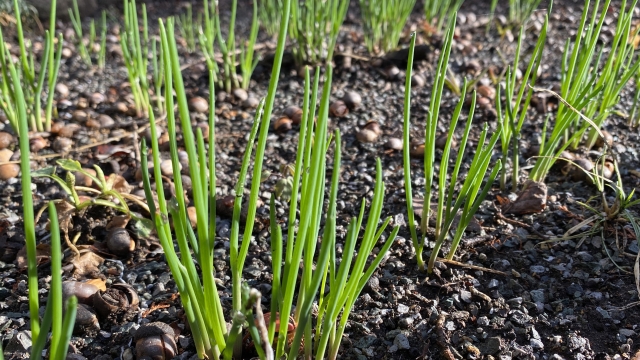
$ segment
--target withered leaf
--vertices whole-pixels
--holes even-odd
[[[547,195],[547,187],[545,183],[531,180],[527,180],[523,188],[517,198],[514,202],[508,202],[502,205],[502,214],[524,215],[542,212],[546,207]]]
[[[130,217],[125,215],[117,215],[119,216],[114,216],[111,220],[106,226],[106,230],[109,230],[117,228],[124,229],[127,225],[130,219]]]
[[[104,262],[103,258],[93,252],[86,249],[83,249],[80,256],[74,258],[71,262],[74,266],[74,275],[80,277],[91,274],[95,273],[99,273],[98,267]]]
[[[36,262],[38,265],[50,259],[50,253],[51,253],[49,244],[38,244],[36,247]],[[19,269],[23,270],[27,269],[28,264],[26,246],[17,253],[16,260],[16,264]]]
[[[129,194],[133,189],[134,188],[130,185],[128,183],[121,175],[114,174],[110,174],[108,178],[107,179],[107,183],[111,185],[110,188],[122,194]]]

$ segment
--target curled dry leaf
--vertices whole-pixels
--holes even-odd
[[[104,261],[104,258],[103,258],[92,251],[88,249],[81,249],[80,252],[80,256],[74,258],[70,263],[75,267],[73,272],[76,277],[82,277],[88,275],[95,274],[99,274],[100,272],[98,268]]]
[[[110,174],[107,179],[107,183],[110,185],[111,189],[115,190],[121,194],[129,194],[133,189],[134,188],[130,185],[128,183],[121,175],[115,174]]]
[[[131,154],[132,150],[131,146],[115,145],[104,144],[106,145],[101,145],[97,147],[97,151],[95,155],[96,159],[100,160],[104,160],[109,158],[115,155],[124,155]]]
[[[502,213],[507,214],[522,215],[542,212],[546,207],[547,195],[547,187],[545,183],[531,180],[526,181],[523,188],[517,198],[514,202],[506,202],[502,206]]]
[[[47,244],[38,244],[36,247],[36,261],[38,265],[47,261],[50,259],[50,246]],[[27,263],[28,263],[27,259],[26,246],[17,253],[16,260],[16,264],[19,269],[23,270],[27,269]]]
[[[130,219],[130,217],[125,215],[117,215],[119,216],[114,216],[111,220],[106,226],[106,230],[110,230],[119,228],[120,229],[125,229]]]

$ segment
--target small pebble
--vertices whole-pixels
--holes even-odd
[[[0,180],[6,180],[11,179],[17,177],[20,171],[20,167],[19,164],[5,164],[0,166]],[[5,162],[10,160],[14,152],[8,149],[2,149],[0,152],[0,162]]]
[[[61,99],[67,98],[69,95],[69,88],[63,83],[59,83],[55,85],[55,90],[58,94]]]
[[[239,100],[241,102],[243,102],[249,98],[247,91],[241,88],[239,88],[232,91],[235,98]]]
[[[14,139],[12,135],[6,132],[0,132],[0,150],[5,149],[11,145],[14,141]]]
[[[389,149],[400,151],[403,147],[403,143],[401,139],[393,137],[390,138],[386,140],[385,147],[387,147]]]
[[[362,100],[361,96],[357,92],[353,91],[347,91],[343,97],[342,99],[349,109],[353,110],[355,109],[361,104]]]
[[[169,176],[169,177],[173,176],[173,168],[171,159],[167,159],[162,161],[160,165],[161,171],[161,173],[165,176]],[[182,165],[180,163],[178,168],[182,169]]]
[[[209,104],[207,100],[201,97],[195,97],[189,100],[189,109],[192,111],[199,113],[204,113],[208,112],[209,108]]]

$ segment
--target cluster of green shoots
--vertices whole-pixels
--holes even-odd
[[[27,41],[24,36],[18,0],[13,0],[14,10],[16,14],[16,29],[19,47],[19,64],[15,69],[20,80],[24,98],[30,106],[27,110],[27,115],[29,127],[32,131],[41,131],[50,130],[53,111],[53,97],[59,69],[63,43],[61,34],[56,40],[55,31],[55,21],[51,21],[50,29],[45,32],[44,45],[39,68],[35,63],[35,57],[34,44]],[[20,133],[18,106],[20,101],[17,97],[17,91],[12,83],[11,70],[14,66],[12,57],[3,38],[2,30],[0,30],[0,108],[8,119],[11,126],[16,133]],[[42,107],[42,93],[47,90],[44,113]],[[55,0],[52,3],[51,18],[55,20]]]
[[[271,199],[271,241],[273,281],[270,310],[272,315],[266,324],[262,318],[258,293],[243,284],[242,274],[255,222],[262,170],[269,126],[285,44],[288,21],[284,21],[280,29],[274,65],[267,97],[258,107],[243,160],[235,193],[230,242],[230,265],[232,277],[232,326],[228,328],[214,278],[213,249],[215,234],[216,175],[215,170],[215,116],[213,111],[209,116],[209,147],[205,146],[204,135],[200,128],[193,134],[175,40],[173,19],[160,23],[169,139],[176,194],[183,194],[183,187],[180,175],[176,134],[179,120],[186,150],[189,158],[193,192],[193,204],[196,209],[196,231],[189,224],[184,196],[165,198],[159,164],[160,158],[154,115],[150,112],[151,148],[154,173],[142,172],[145,191],[158,235],[177,285],[199,358],[230,359],[234,356],[234,345],[240,338],[244,326],[248,326],[256,351],[261,358],[280,358],[285,355],[293,359],[301,350],[308,357],[336,359],[340,343],[352,306],[395,238],[398,228],[394,229],[367,268],[367,262],[390,220],[378,227],[383,204],[384,189],[380,160],[377,165],[376,185],[365,230],[355,259],[354,252],[365,214],[364,202],[358,218],[351,221],[345,242],[345,250],[340,262],[336,254],[336,204],[340,162],[340,134],[331,138],[327,130],[332,68],[327,66],[321,97],[318,105],[320,68],[316,72],[312,88],[308,67],[306,73],[304,105],[288,221],[286,250],[275,210],[275,198]],[[334,149],[329,208],[323,213],[327,167],[326,154],[333,141]],[[245,192],[245,183],[250,164],[254,166],[244,230],[241,235],[241,208]],[[215,94],[213,77],[210,77],[210,107],[214,108]],[[147,169],[147,146],[142,142],[142,169]],[[319,310],[314,336],[312,309],[317,301]],[[173,90],[177,96],[178,120],[172,110],[174,106]],[[283,9],[287,20],[291,0],[286,0]],[[157,207],[152,192],[152,181],[156,185]],[[196,262],[201,266],[202,279],[197,275]],[[253,306],[259,319],[253,321]],[[332,293],[325,293],[326,284],[330,286]],[[180,252],[174,249],[174,235]],[[318,254],[316,250],[319,235],[321,239]],[[254,158],[251,153],[257,138]],[[317,105],[319,109],[316,124],[316,109]],[[321,236],[322,221],[326,218]]]
[[[455,130],[463,108],[464,98],[461,98],[453,113],[439,167],[438,186],[438,201],[435,213],[435,246],[431,253],[428,265],[428,272],[432,271],[440,249],[448,237],[454,221],[459,215],[459,222],[451,239],[453,244],[446,258],[452,259],[466,228],[490,189],[501,167],[500,160],[494,165],[483,188],[482,185],[490,163],[493,150],[501,134],[501,129],[495,131],[486,144],[488,129],[486,123],[481,133],[467,173],[462,184],[457,183],[472,124],[475,105],[475,91],[458,151],[453,171],[449,173],[449,160]],[[403,158],[405,173],[405,188],[409,226],[419,268],[424,269],[422,254],[428,232],[429,220],[432,216],[431,212],[432,190],[434,180],[437,128],[440,112],[440,108],[455,26],[455,13],[447,30],[442,52],[440,56],[434,83],[425,132],[424,155],[424,167],[425,181],[424,198],[419,234],[414,219],[413,196],[411,183],[410,158],[410,82],[415,44],[415,32],[412,36],[407,67],[405,90],[403,136]],[[467,84],[465,80],[462,93],[466,93]],[[457,185],[461,189],[456,193]],[[451,179],[447,185],[447,178]]]
[[[121,35],[120,39],[123,56],[123,60],[127,69],[132,94],[137,112],[140,116],[148,112],[151,112],[149,91],[150,87],[147,75],[148,71],[148,57],[150,45],[148,27],[146,8],[145,4],[142,4],[142,24],[140,24],[137,8],[135,0],[125,0],[124,5],[124,30]],[[162,85],[155,83],[156,89]],[[158,58],[155,53],[153,59]]]
[[[260,22],[265,29],[269,35],[273,36],[277,34],[278,30],[279,30],[283,3],[283,0],[259,0],[259,16]]]
[[[605,53],[604,46],[596,51],[610,0],[606,1],[600,13],[599,10],[599,0],[597,0],[589,18],[590,1],[586,0],[577,34],[585,34],[576,38],[572,45],[568,39],[565,45],[561,68],[561,98],[552,132],[548,135],[544,133],[540,149],[540,155],[530,173],[530,178],[535,181],[543,181],[560,153],[570,146],[577,147],[586,134],[586,146],[591,149],[598,137],[602,135],[600,129],[619,100],[622,89],[640,68],[640,62],[634,59],[633,45],[629,43],[632,14],[638,0],[634,0],[628,9],[624,0],[621,5],[615,35],[609,51]],[[604,65],[600,66],[604,58]]]
[[[520,26],[526,23],[533,13],[538,7],[543,0],[508,0],[508,10],[509,8],[508,18],[509,22],[514,25]],[[491,17],[493,18],[499,0],[492,0],[491,5]]]
[[[259,29],[257,0],[253,0],[253,14],[249,38],[246,43],[239,44],[240,50],[237,50],[235,30],[235,25],[237,9],[237,0],[233,0],[227,38],[223,38],[221,28],[220,13],[217,1],[204,0],[204,19],[199,32],[199,41],[200,47],[205,57],[209,72],[214,78],[216,85],[228,92],[237,88],[249,89],[251,76],[259,60],[255,55],[255,46]],[[240,74],[237,73],[238,53],[239,59]],[[218,53],[221,57],[221,64],[218,64]]]
[[[74,0],[72,8],[68,10],[70,19],[76,36],[78,52],[84,63],[88,66],[92,65],[91,53],[97,49],[97,61],[99,69],[103,69],[105,65],[106,49],[106,34],[107,28],[106,15],[106,11],[102,11],[101,22],[101,35],[99,44],[96,43],[97,39],[95,20],[91,19],[90,24],[88,41],[85,45],[82,26],[82,21],[77,4],[77,0]]]
[[[514,65],[515,69],[508,67],[505,80],[504,102],[501,95],[501,84],[496,85],[496,104],[497,120],[502,131],[501,142],[503,155],[506,159],[511,147],[512,163],[511,173],[512,179],[512,192],[517,190],[519,171],[520,136],[531,100],[544,48],[548,25],[548,15],[547,15],[526,70],[516,93],[517,85],[517,68],[520,63],[521,50],[525,32],[524,27],[521,27],[515,54]],[[502,191],[506,190],[508,168],[504,166],[501,175],[500,184]]]
[[[457,12],[464,0],[429,0],[425,1],[424,10],[426,22],[433,27],[434,32],[439,33],[447,22],[451,18],[453,14]]]
[[[317,64],[324,60],[332,60],[333,54],[339,31],[348,10],[349,0],[308,0],[306,1],[295,1],[291,9],[291,17],[290,36],[296,43],[294,50],[294,57],[298,65],[309,64]]]
[[[200,12],[198,15],[198,21],[194,23],[192,7],[191,3],[186,3],[186,13],[181,14],[180,16],[176,18],[176,24],[178,27],[181,36],[184,40],[184,46],[188,52],[192,53],[196,50],[197,42],[197,34],[199,30],[197,24],[201,23],[202,15]]]
[[[415,4],[416,0],[360,0],[359,2],[362,13],[365,37],[365,41],[368,51],[374,53],[387,52],[396,48],[406,22]]]
[[[25,241],[27,253],[28,296],[31,336],[33,340],[30,358],[40,360],[51,331],[48,354],[50,359],[61,360],[66,358],[69,341],[71,337],[75,321],[77,302],[75,295],[68,300],[66,306],[63,304],[61,275],[62,269],[60,232],[55,204],[51,202],[48,207],[50,221],[51,245],[51,279],[46,308],[42,322],[39,315],[38,277],[35,223],[32,187],[32,177],[30,169],[29,118],[28,105],[35,107],[33,98],[26,97],[24,90],[30,91],[30,87],[23,87],[25,72],[33,68],[33,62],[21,73],[12,61],[3,62],[4,80],[7,87],[11,89],[13,103],[15,107],[15,116],[14,121],[19,135],[22,199]],[[14,1],[16,18],[20,18],[17,1]],[[22,31],[17,31],[20,37],[21,47],[23,47]],[[46,40],[53,42],[53,36],[49,36],[52,32],[47,34]],[[47,51],[43,55],[45,63],[42,67],[46,68]],[[6,49],[2,49],[4,55],[8,56]],[[27,59],[26,54],[22,53],[23,59]],[[54,0],[52,9],[56,9]]]

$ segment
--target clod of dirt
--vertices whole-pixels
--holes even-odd
[[[238,89],[233,90],[233,94],[235,98],[241,102],[242,102],[248,99],[249,96],[248,95],[247,91],[241,88],[236,88]]]
[[[100,326],[97,318],[96,313],[90,306],[82,303],[79,303],[77,308],[75,325],[74,326],[74,334],[78,335],[82,335],[86,336],[93,337],[99,332]]]
[[[106,244],[109,250],[114,254],[120,256],[126,256],[135,250],[135,242],[130,236],[127,230],[122,228],[114,228],[109,231],[107,235]]]
[[[274,126],[274,130],[278,133],[282,134],[287,132],[292,129],[292,125],[293,121],[290,118],[286,117],[280,117],[275,121]]]
[[[365,124],[364,129],[370,130],[371,131],[377,135],[381,135],[382,133],[381,127],[377,121],[370,121]]]
[[[114,120],[111,116],[103,114],[100,114],[97,118],[97,122],[99,123],[99,127],[102,129],[107,129],[111,128],[115,125],[115,121]]]
[[[79,130],[81,127],[81,125],[76,123],[68,123],[70,124],[66,124],[59,129],[58,131],[58,135],[62,137],[72,138],[75,132]]]
[[[337,101],[332,102],[329,109],[331,116],[341,118],[339,117],[343,117],[347,115],[349,111],[344,101],[340,100],[335,100]]]
[[[417,158],[421,158],[424,157],[424,144],[418,143],[412,143],[410,149],[410,153],[411,157]]]
[[[72,116],[72,120],[78,123],[82,123],[86,122],[89,118],[89,114],[86,111],[82,110],[77,110],[73,112]]]
[[[342,99],[342,101],[346,104],[349,109],[353,110],[357,108],[361,103],[362,99],[359,93],[353,91],[350,91],[346,92]]]
[[[528,180],[525,183],[523,188],[514,202],[508,202],[502,206],[502,213],[507,214],[522,215],[542,212],[546,208],[547,194],[547,187],[545,183]]]
[[[393,137],[392,137],[386,140],[385,147],[389,149],[394,150],[400,151],[403,147],[403,143],[401,139]]]
[[[129,321],[134,317],[139,305],[139,298],[134,288],[127,284],[115,284],[103,292],[98,292],[93,295],[93,306],[102,319],[113,319],[117,322]]]
[[[443,133],[438,137],[436,139],[436,143],[435,141],[436,148],[443,150],[445,149],[446,143],[448,138],[448,134],[447,133]],[[457,147],[457,143],[455,139],[455,137],[453,137],[451,141],[451,148],[453,148]]]
[[[288,107],[284,110],[284,115],[287,117],[292,120],[293,124],[297,125],[300,124],[302,116],[302,110],[297,106],[293,105]]]
[[[481,85],[477,87],[477,92],[478,94],[491,100],[495,99],[495,92],[496,94],[495,88],[485,85]]]
[[[66,153],[70,151],[73,145],[73,141],[71,139],[64,137],[58,137],[54,140],[53,145],[54,152],[55,151],[61,153]]]
[[[197,223],[197,212],[195,207],[191,206],[186,209],[187,210],[187,214],[190,222],[190,225],[194,228],[196,227]]]
[[[169,177],[173,177],[173,169],[172,160],[168,159],[161,161],[160,167],[162,175]],[[182,165],[179,163],[178,165],[180,169],[182,169]]]
[[[14,141],[14,139],[12,135],[6,132],[0,132],[0,150],[2,150],[8,148]]]
[[[356,137],[360,142],[367,143],[372,143],[376,141],[378,137],[378,135],[373,131],[369,129],[365,128],[364,128],[360,130],[360,131],[356,133]]]
[[[41,136],[36,136],[30,139],[30,148],[31,152],[36,153],[45,148],[49,146],[49,142]]]
[[[175,333],[171,326],[161,322],[153,322],[142,326],[135,332],[134,339],[136,342],[136,354],[138,359],[151,359],[156,360],[171,359],[177,355],[177,346],[175,342]]]
[[[580,158],[573,160],[573,163],[569,163],[565,169],[565,173],[569,175],[573,181],[584,181],[589,179],[587,173],[592,171],[594,167],[594,163],[587,159]]]
[[[7,180],[12,178],[17,177],[20,171],[20,166],[17,164],[5,164],[0,166],[0,180]],[[13,151],[6,149],[2,149],[0,152],[0,162],[10,161],[12,154],[13,156]]]
[[[90,177],[81,172],[76,172],[74,173],[76,180],[76,185],[80,186],[91,187],[93,184],[93,179]],[[97,174],[95,170],[96,169],[88,168],[83,168],[84,171],[94,176],[98,175]]]
[[[598,174],[600,174],[607,179],[611,179],[614,173],[615,169],[615,167],[613,163],[609,161],[606,161],[604,165],[604,166],[599,164],[598,167]]]
[[[64,281],[62,284],[62,289],[63,299],[67,299],[75,295],[77,298],[79,303],[87,304],[91,304],[93,295],[99,291],[99,288],[91,283],[74,281]]]
[[[476,106],[477,104],[478,108],[484,111],[488,111],[491,110],[492,106],[492,102],[489,98],[481,96],[479,96],[476,101]]]
[[[188,104],[190,110],[199,113],[204,113],[208,112],[209,108],[209,104],[207,100],[201,97],[195,97],[191,99],[190,99]]]
[[[242,106],[247,109],[254,109],[258,107],[259,103],[259,99],[251,95],[249,95],[249,96],[244,102],[243,100]]]
[[[604,134],[604,138],[602,137],[598,137],[596,141],[595,146],[600,148],[604,146],[605,144],[609,147],[613,146],[613,136],[607,131],[602,131],[603,136]]]
[[[411,86],[416,88],[420,88],[424,86],[426,81],[424,77],[420,74],[414,74],[411,78]]]
[[[58,83],[57,85],[56,83],[55,90],[57,94],[58,94],[61,99],[67,98],[69,95],[69,89],[67,85],[63,83]]]
[[[90,100],[91,104],[96,105],[98,105],[104,102],[106,99],[105,95],[97,92],[92,94],[91,93]]]

